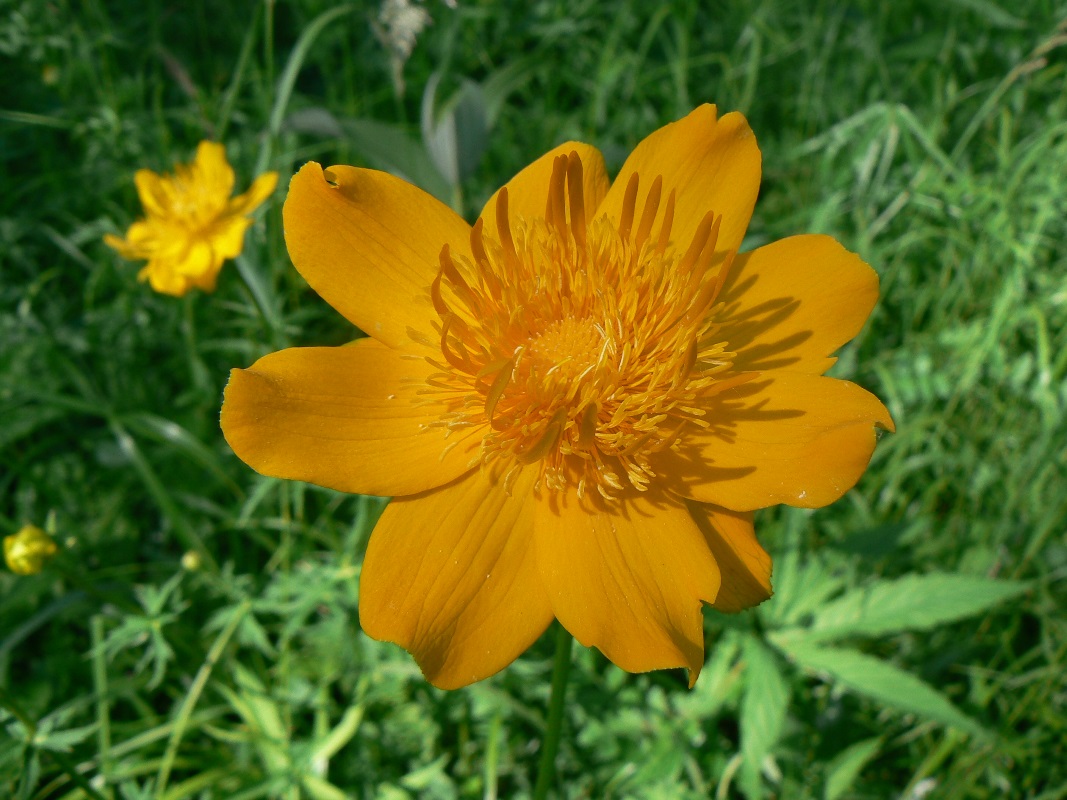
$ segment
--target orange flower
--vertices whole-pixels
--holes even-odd
[[[874,396],[852,383],[821,376],[834,363],[831,354],[859,331],[877,299],[878,277],[870,267],[827,236],[798,236],[737,255],[760,185],[760,154],[745,118],[704,106],[644,139],[610,185],[598,150],[570,141],[532,163],[492,197],[473,227],[421,190],[379,171],[309,163],[294,177],[283,212],[288,248],[298,270],[324,299],[369,336],[347,346],[285,349],[230,375],[221,423],[234,452],[259,472],[347,491],[395,497],[372,534],[361,578],[360,617],[365,632],[411,650],[429,680],[439,687],[460,687],[495,673],[521,654],[555,618],[579,640],[630,672],[684,666],[694,682],[704,660],[702,604],[737,612],[770,596],[770,558],[754,538],[751,510],[779,503],[812,508],[833,502],[857,482],[874,450],[877,426],[893,429],[888,412]]]
[[[154,291],[180,297],[194,287],[211,292],[224,262],[239,255],[243,248],[244,236],[252,221],[249,215],[275,190],[278,174],[270,171],[258,177],[248,192],[233,198],[234,172],[226,159],[223,145],[203,140],[198,147],[195,161],[188,165],[178,165],[174,175],[160,175],[144,168],[135,173],[135,183],[147,217],[130,226],[125,240],[108,234],[104,242],[128,259],[147,259],[148,263],[139,274],[139,280],[148,280]]]

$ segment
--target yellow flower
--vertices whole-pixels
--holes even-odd
[[[4,538],[4,555],[6,564],[11,571],[20,575],[31,575],[39,573],[45,565],[57,552],[57,546],[50,536],[43,530],[33,525],[27,525],[17,532]]]
[[[556,619],[576,637],[630,672],[684,666],[694,682],[704,660],[702,604],[737,612],[770,596],[770,558],[754,537],[751,511],[776,503],[813,508],[833,502],[857,482],[873,453],[877,428],[894,426],[879,399],[852,383],[822,376],[835,360],[831,354],[860,330],[878,297],[878,276],[869,266],[826,235],[797,236],[736,255],[755,203],[761,172],[759,150],[745,118],[704,105],[639,143],[612,184],[597,149],[574,141],[561,145],[527,167],[491,198],[473,227],[422,191],[385,173],[308,163],[293,179],[283,213],[288,247],[296,267],[323,299],[370,336],[346,346],[285,349],[231,374],[222,411],[222,429],[237,455],[261,473],[354,492],[395,497],[372,533],[361,577],[360,618],[367,634],[408,648],[433,684],[451,689],[485,678],[512,662]]]
[[[248,192],[231,198],[234,186],[234,172],[226,159],[224,145],[203,140],[198,147],[195,161],[187,165],[178,165],[174,175],[160,175],[146,169],[137,170],[134,179],[146,216],[131,225],[124,239],[111,235],[105,236],[105,242],[127,259],[147,259],[148,263],[139,274],[139,280],[147,280],[155,291],[181,297],[194,287],[210,292],[215,288],[217,276],[225,260],[235,258],[242,251],[245,232],[252,222],[249,215],[275,190],[278,174],[270,171],[256,178]]]

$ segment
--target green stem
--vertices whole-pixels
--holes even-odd
[[[92,657],[94,692],[96,696],[97,732],[97,745],[99,754],[100,774],[107,797],[113,797],[112,785],[112,767],[109,694],[104,648],[105,637],[103,617],[98,614],[91,617]]]
[[[531,800],[545,800],[554,778],[555,762],[562,730],[564,702],[571,663],[572,637],[562,625],[558,626],[548,714],[537,778],[533,794]]]
[[[177,755],[178,749],[197,703],[215,666],[236,629],[250,609],[251,603],[246,598],[234,610],[231,617],[212,645],[177,713],[171,734],[157,774],[155,796],[160,798],[164,797],[171,770]]]

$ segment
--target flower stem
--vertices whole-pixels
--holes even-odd
[[[564,702],[571,663],[572,637],[562,625],[557,625],[556,647],[547,720],[537,778],[532,798],[534,800],[545,800],[554,777],[556,757],[562,730]]]

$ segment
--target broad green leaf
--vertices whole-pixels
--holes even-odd
[[[740,710],[742,767],[740,784],[743,791],[749,798],[763,797],[761,767],[766,756],[771,753],[781,734],[784,725],[789,698],[788,687],[779,669],[775,654],[756,638],[749,636],[743,642],[742,650],[745,661],[745,687]]]
[[[804,633],[804,640],[811,642],[830,640],[850,635],[864,635],[873,636],[907,630],[924,630],[979,613],[998,603],[1027,591],[1031,586],[1026,582],[989,579],[971,576],[936,573],[925,575],[912,575],[895,580],[880,581],[870,586],[849,592],[815,612],[811,627]]]
[[[449,202],[452,192],[452,187],[436,166],[422,144],[408,135],[406,131],[398,126],[369,119],[350,119],[341,122],[347,136],[372,165],[396,175],[418,186],[443,202]]]
[[[291,113],[285,121],[285,129],[309,134],[325,139],[344,139],[354,146],[371,167],[388,172],[421,188],[445,203],[451,199],[452,187],[435,165],[423,144],[410,136],[406,128],[400,125],[364,118],[339,118],[323,107],[309,107]]]
[[[811,671],[825,675],[841,686],[876,701],[885,706],[914,714],[982,737],[989,736],[983,727],[962,712],[940,693],[918,678],[882,660],[848,649],[817,646],[813,644],[783,641],[780,645],[798,665]]]
[[[826,781],[824,791],[823,800],[837,800],[852,787],[855,780],[866,765],[878,752],[881,746],[881,737],[875,737],[855,743],[841,752],[828,763],[826,771]]]
[[[436,95],[442,73],[436,72],[431,77],[424,91],[421,120],[423,140],[437,169],[455,187],[472,174],[488,145],[489,120],[486,101],[481,86],[471,81],[464,81],[459,90],[443,104],[437,105]]]

